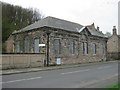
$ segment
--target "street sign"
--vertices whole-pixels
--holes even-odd
[[[45,44],[39,44],[39,46],[45,46]]]
[[[61,64],[61,58],[57,58],[56,60],[56,64],[59,65]]]

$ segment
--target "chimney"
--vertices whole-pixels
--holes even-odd
[[[93,21],[92,27],[93,26],[95,26]]]
[[[117,35],[116,28],[116,26],[113,26],[113,35]]]
[[[99,32],[99,27],[97,25],[97,29]]]

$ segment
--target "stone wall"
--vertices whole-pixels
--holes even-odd
[[[69,34],[68,32],[69,36],[64,34],[68,34],[65,32],[63,35],[65,36],[59,35],[52,37],[50,37],[50,54],[51,62],[54,63],[56,62],[56,58],[61,58],[61,64],[69,64],[78,63],[93,62],[97,62],[101,61],[106,60],[106,54],[107,40],[103,38],[93,36],[89,36],[86,40],[80,40],[82,39],[78,37],[80,36],[76,34],[75,33],[72,38],[72,34],[70,32]],[[61,53],[59,54],[54,53],[54,48],[53,43],[54,39],[57,39],[55,38],[60,39],[61,45]],[[75,47],[75,53],[73,54],[70,53],[68,47],[68,41],[72,41],[73,39],[76,42]],[[86,55],[82,54],[82,50],[81,46],[83,41],[84,43],[84,41],[88,43],[88,54]],[[93,46],[91,46],[95,43],[97,47],[96,48],[96,54],[93,54]],[[60,33],[59,31],[58,33]]]
[[[118,53],[112,52],[114,53],[107,53],[107,60],[120,60],[120,51],[119,53],[117,52]]]
[[[116,35],[114,35],[108,39],[107,44],[107,52],[110,53],[119,52],[118,41],[118,36]]]
[[[5,69],[16,68],[20,68],[35,67],[39,67],[44,65],[45,55],[46,54],[2,54],[2,62],[0,64],[1,67],[2,65],[1,69]]]
[[[34,50],[34,41],[35,39],[39,39],[40,40],[39,44],[45,44],[46,46],[44,47],[38,47],[40,48],[40,52],[37,54],[20,54],[21,57],[20,58],[19,55],[19,54],[16,54],[13,55],[16,61],[18,59],[19,66],[18,64],[14,65],[13,66],[13,61],[14,61],[12,57],[8,55],[4,57],[3,63],[5,67],[6,66],[7,66],[11,68],[24,67],[30,67],[32,64],[32,67],[34,63],[30,64],[30,60],[34,60],[35,64],[35,66],[40,66],[39,63],[37,63],[37,58],[42,61],[39,61],[38,62],[42,63],[41,64],[41,65],[45,65],[43,63],[43,59],[46,60],[47,60],[46,55],[42,55],[39,53],[45,53],[48,51],[46,50],[47,42],[47,37],[46,33],[48,29],[51,32],[49,38],[49,56],[50,64],[56,64],[56,59],[59,58],[61,59],[61,64],[68,64],[79,63],[92,62],[97,61],[97,62],[101,61],[106,60],[106,44],[107,46],[106,40],[107,42],[106,38],[95,36],[90,35],[88,32],[84,31],[81,33],[77,33],[64,30],[50,28],[44,27],[46,28],[42,28],[28,32],[21,33],[13,35],[14,37],[14,44],[16,47],[16,42],[19,41],[20,43],[20,51],[19,53],[24,53],[24,45],[25,37],[27,36],[29,39],[29,53],[35,53]],[[57,54],[56,52],[55,54],[55,50],[54,43],[55,39],[60,40],[60,48],[61,53]],[[82,44],[83,42],[87,43],[88,47],[88,54],[86,55],[85,56],[82,52]],[[69,48],[70,48],[70,43],[74,41],[74,53],[71,52]],[[96,54],[93,53],[93,44],[96,44]],[[9,65],[5,63],[7,62],[11,62]],[[18,56],[19,57],[15,57],[17,56],[18,55]],[[36,59],[33,58],[37,57],[36,58]],[[14,53],[16,53],[15,51]]]
[[[119,35],[118,44],[118,49],[120,53],[120,37]]]
[[[15,52],[14,51],[14,37],[11,35],[5,43],[6,48],[6,52],[9,53]]]
[[[107,60],[120,60],[120,39],[116,33],[115,35],[111,35],[113,36],[109,38],[107,42]]]

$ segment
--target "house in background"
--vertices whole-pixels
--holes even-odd
[[[90,62],[106,60],[107,48],[107,39],[103,33],[99,30],[99,26],[96,30],[94,23],[92,25],[84,26],[79,24],[64,20],[52,17],[47,17],[26,27],[12,33],[6,44],[7,48],[6,49],[9,53],[13,53],[36,54],[44,54],[45,61],[47,58],[51,61],[48,61],[52,64],[56,63],[56,61],[58,58],[61,62],[61,64],[79,63],[86,62]],[[49,50],[46,49],[48,44],[49,41]],[[49,57],[47,57],[47,55],[49,52]],[[46,46],[41,46],[41,45],[45,45]],[[49,38],[48,36],[49,33]]]
[[[120,35],[117,35],[117,30],[115,26],[113,28],[113,35],[108,39],[107,44],[107,59],[114,59],[119,60],[120,58]]]

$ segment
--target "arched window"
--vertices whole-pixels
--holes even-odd
[[[82,53],[84,54],[88,54],[88,43],[86,42],[82,42]]]
[[[26,36],[24,42],[24,53],[29,53],[29,40],[28,36]]]
[[[104,54],[105,54],[105,45],[103,43],[101,46],[101,53]]]
[[[94,42],[93,47],[93,54],[96,54],[96,44]]]
[[[54,42],[54,53],[56,54],[60,54],[61,52],[61,47],[60,40],[59,39],[55,39]]]
[[[16,41],[16,43],[15,47],[16,45],[15,49],[16,53],[19,53],[20,51],[20,41]]]
[[[72,54],[76,53],[75,52],[75,42],[74,41],[70,41],[69,44],[69,52]]]

